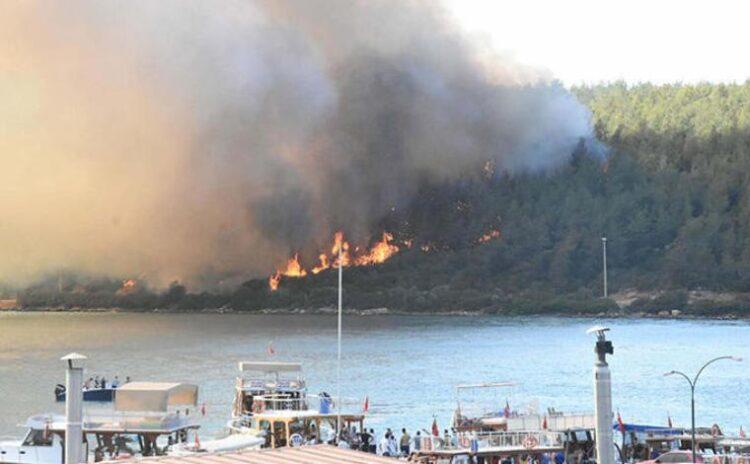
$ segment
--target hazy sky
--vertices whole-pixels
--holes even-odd
[[[710,1],[670,0],[630,0],[626,1],[592,0],[574,0],[556,1],[534,0],[511,1],[499,0],[444,0],[463,26],[474,33],[486,35],[496,49],[510,54],[519,62],[544,67],[567,85],[624,79],[629,82],[648,81],[655,82],[744,81],[750,77],[750,62],[748,58],[750,2],[719,0]]]

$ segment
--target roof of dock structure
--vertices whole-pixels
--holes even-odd
[[[120,464],[126,463],[159,464],[392,464],[398,460],[393,458],[383,457],[359,451],[335,447],[330,445],[322,444],[298,447],[285,447],[272,449],[237,451],[233,452],[195,454],[187,456],[171,456],[138,458],[126,461],[111,461]]]

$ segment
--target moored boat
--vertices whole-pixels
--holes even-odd
[[[112,410],[86,411],[83,418],[83,449],[88,461],[100,461],[106,459],[119,459],[135,456],[151,456],[167,454],[175,444],[187,442],[199,426],[194,415],[189,415],[190,407],[197,406],[198,386],[178,383],[133,382],[120,387]],[[63,464],[63,450],[66,422],[65,417],[51,414],[34,415],[26,421],[27,431],[23,439],[0,442],[0,463],[29,464]],[[189,407],[183,412],[181,407]]]
[[[353,447],[358,446],[356,433],[350,433],[356,426],[360,432],[364,428],[365,411],[357,410],[360,405],[358,401],[339,399],[324,392],[317,395],[308,394],[300,363],[276,362],[239,362],[240,375],[236,382],[234,404],[229,429],[236,434],[250,434],[264,439],[263,447],[272,448],[329,442],[336,438],[336,429],[342,429],[349,440],[348,444]]]

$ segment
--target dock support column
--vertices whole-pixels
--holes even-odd
[[[83,430],[82,421],[83,412],[82,409],[83,395],[82,391],[83,381],[83,368],[86,357],[76,353],[71,353],[60,359],[67,363],[66,376],[66,403],[65,448],[64,464],[82,464],[87,457],[82,455]]]
[[[597,339],[595,347],[597,358],[594,368],[596,431],[596,458],[597,464],[614,464],[613,413],[611,387],[611,374],[606,359],[606,354],[613,354],[613,347],[611,341],[606,340],[605,333],[610,329],[603,327],[593,327],[587,333],[597,333]]]

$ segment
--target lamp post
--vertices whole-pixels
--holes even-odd
[[[699,377],[706,367],[715,362],[722,360],[730,360],[738,362],[742,362],[742,358],[731,356],[720,356],[710,360],[703,365],[692,379],[686,374],[680,371],[673,370],[664,374],[666,376],[678,375],[684,378],[690,386],[691,392],[691,437],[692,459],[693,464],[696,462],[696,439],[695,416],[695,387]]]

